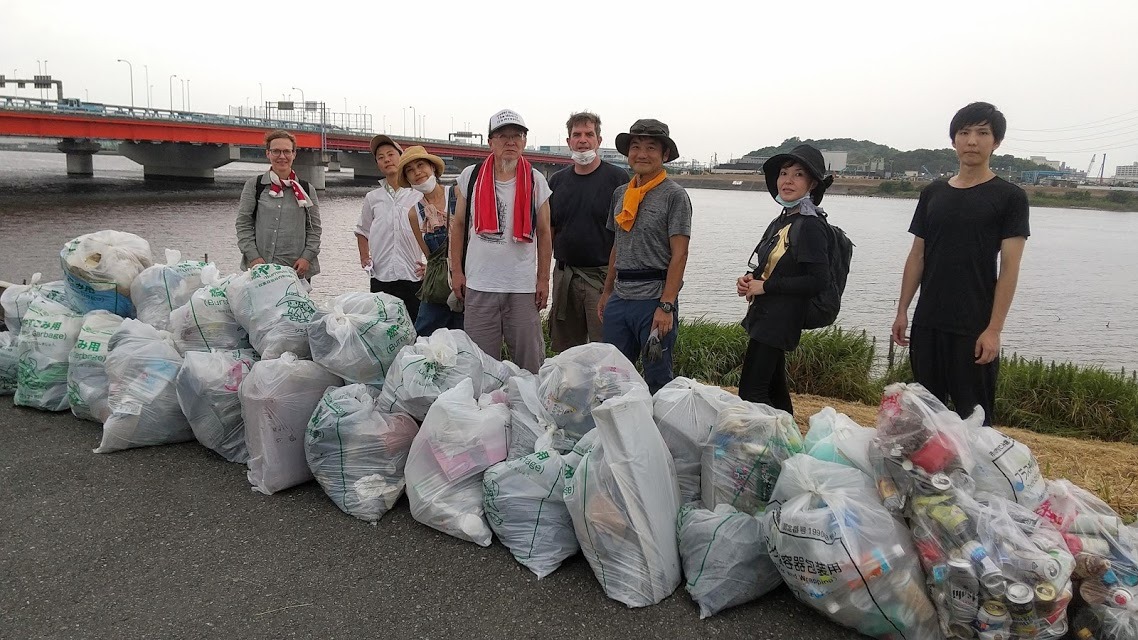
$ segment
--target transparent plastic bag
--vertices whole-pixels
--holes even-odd
[[[201,275],[206,263],[198,261],[182,261],[180,251],[165,249],[166,264],[155,264],[141,271],[130,286],[130,295],[138,319],[159,329],[171,330],[171,312],[187,303],[194,292],[203,286]]]
[[[371,389],[360,383],[342,387],[328,389],[313,413],[305,434],[305,452],[309,468],[327,495],[344,513],[369,522],[376,522],[392,508],[403,492],[405,484],[404,471],[411,445],[419,427],[412,417],[404,413],[386,414],[378,409]]]
[[[713,509],[720,504],[728,504],[745,513],[756,515],[764,511],[780,472],[782,463],[792,455],[804,452],[800,431],[789,413],[760,404],[741,402],[728,406],[720,411],[703,452],[701,464],[701,478],[702,500],[705,508]]]
[[[15,339],[20,333],[21,321],[33,301],[38,297],[43,297],[58,303],[69,306],[64,281],[57,281],[40,284],[41,274],[37,272],[33,274],[26,285],[12,284],[6,287],[0,297],[0,308],[2,308],[4,323]]]
[[[648,606],[659,602],[673,593],[681,581],[680,561],[676,536],[676,514],[681,506],[673,459],[652,417],[652,400],[646,388],[637,387],[622,395],[605,400],[591,411],[596,427],[595,441],[566,482],[565,498],[582,551],[608,597],[632,607]]]
[[[874,478],[875,470],[868,454],[877,430],[859,425],[844,413],[839,413],[831,407],[825,407],[809,419],[809,429],[804,438],[804,446],[807,453],[815,458],[856,468]]]
[[[468,377],[452,388],[442,392],[431,406],[411,447],[406,467],[407,492],[412,516],[418,521],[446,534],[484,546],[490,545],[493,536],[484,515],[482,477],[486,470],[506,458],[509,411],[504,394],[482,396],[477,402],[474,398],[473,382]]]
[[[511,377],[505,386],[510,410],[510,436],[507,460],[513,460],[527,456],[538,451],[537,444],[545,435],[550,439],[549,448],[559,452],[567,452],[573,448],[575,441],[554,425],[552,419],[540,401],[537,389],[537,377],[531,374]]]
[[[349,383],[361,383],[378,386],[383,385],[387,372],[400,349],[415,342],[416,336],[413,324],[402,301],[386,293],[372,293],[350,292],[337,297],[332,304],[333,310],[308,326],[308,337],[313,359]]]
[[[222,277],[214,265],[210,264],[202,269],[201,278],[203,286],[192,293],[188,301],[170,313],[170,329],[179,352],[184,354],[190,351],[232,350],[249,348],[250,344],[247,333],[235,317],[227,294],[233,275]]]
[[[1037,460],[1028,447],[1011,437],[991,427],[983,426],[983,410],[978,406],[975,411],[965,423],[972,453],[976,463],[972,473],[977,491],[991,493],[1033,509],[1041,503],[1045,496],[1046,485]]]
[[[782,583],[782,577],[768,554],[765,529],[761,520],[725,504],[717,506],[714,511],[701,508],[695,503],[684,504],[679,511],[677,532],[679,552],[682,559],[687,589],[693,600],[700,606],[700,619],[709,617],[725,609],[752,601],[771,591]]]
[[[306,458],[304,442],[306,428],[318,404],[328,388],[342,386],[342,380],[315,362],[301,359],[287,351],[278,358],[256,362],[239,386],[238,394],[245,426],[245,435],[249,456],[247,477],[254,491],[269,495],[314,479]]]
[[[653,398],[653,414],[665,442],[674,459],[682,501],[686,503],[701,499],[701,471],[703,450],[717,421],[719,411],[730,405],[742,402],[739,397],[720,388],[703,384],[687,378],[677,377],[656,392]]]
[[[19,355],[16,336],[12,332],[4,331],[0,333],[0,396],[15,394],[17,387],[17,375]]]
[[[858,469],[797,454],[784,462],[765,517],[768,548],[773,562],[797,598],[835,622],[854,629],[867,636],[893,640],[933,640],[941,637],[935,611],[925,592],[924,578],[906,528],[883,507],[871,479]]]
[[[505,378],[487,378],[487,372],[499,374],[502,364],[484,353],[464,331],[440,328],[429,337],[421,337],[413,344],[402,347],[397,354],[387,375],[379,399],[380,409],[390,412],[403,411],[422,421],[435,401],[443,392],[453,389],[464,379],[472,380],[472,400],[504,385]]]
[[[308,295],[307,285],[300,280],[292,268],[274,264],[260,264],[234,277],[229,283],[226,293],[234,317],[247,332],[252,345],[264,360],[274,359],[286,352],[294,353],[298,357],[310,357],[307,324],[318,314],[316,307]]]
[[[109,388],[104,362],[110,350],[110,340],[125,319],[107,311],[97,310],[85,314],[78,338],[69,355],[68,380],[68,393],[71,410],[76,417],[97,422],[101,424],[109,418],[111,413],[108,402]]]
[[[245,435],[245,427],[238,393],[240,385],[259,358],[253,349],[202,352],[190,351],[185,354],[184,361],[175,381],[176,392],[179,404],[190,425],[194,435],[199,443],[231,462],[245,464],[249,457]]]
[[[69,408],[68,387],[68,357],[78,338],[83,322],[83,316],[76,313],[67,305],[38,296],[27,309],[20,325],[21,331],[18,341],[17,387],[14,398],[14,404],[49,411],[64,411]]]
[[[615,346],[605,343],[586,343],[569,349],[545,361],[539,371],[539,396],[557,426],[563,429],[570,437],[579,438],[597,425],[591,412],[605,400],[623,395],[634,389],[649,389],[634,366]]]
[[[94,453],[107,453],[132,448],[178,443],[193,440],[193,433],[178,403],[175,380],[183,362],[168,332],[156,329],[138,320],[126,319],[112,337],[110,343],[111,351],[104,364],[108,382],[108,403],[111,413],[103,425],[102,441]]]
[[[66,243],[59,254],[65,277],[68,299],[72,307],[83,314],[101,308],[126,318],[134,318],[136,311],[130,297],[132,283],[141,272],[153,264],[150,245],[146,240],[134,234],[111,230],[104,230],[80,236]]]

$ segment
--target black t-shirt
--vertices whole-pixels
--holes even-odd
[[[1029,207],[1024,190],[996,176],[987,182],[968,188],[954,188],[946,181],[933,182],[922,191],[909,231],[924,240],[924,264],[917,306],[912,324],[962,335],[974,336],[984,332],[990,321],[998,273],[997,260],[1003,239],[1029,236]]]
[[[551,225],[554,231],[553,242],[554,258],[568,266],[581,267],[607,266],[614,240],[614,233],[606,228],[613,194],[616,188],[629,182],[629,173],[603,160],[595,170],[585,175],[578,175],[572,166],[559,170],[547,181],[553,193],[550,198]]]

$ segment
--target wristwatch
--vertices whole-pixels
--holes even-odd
[[[660,302],[658,305],[660,309],[661,309],[667,313],[672,313],[674,309],[674,304],[670,302]]]

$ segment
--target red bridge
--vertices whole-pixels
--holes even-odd
[[[294,165],[298,174],[319,188],[324,188],[324,168],[332,164],[352,168],[357,178],[375,180],[381,176],[368,146],[372,135],[328,125],[95,104],[66,99],[55,101],[0,97],[0,135],[60,139],[59,150],[67,154],[67,173],[74,175],[93,175],[92,155],[103,148],[99,141],[119,141],[118,152],[143,166],[145,178],[171,178],[212,180],[216,168],[232,162],[265,162],[263,137],[267,130],[284,128],[297,137],[298,154]],[[404,147],[418,144],[447,161],[448,171],[458,171],[490,154],[487,146],[425,139],[391,136]],[[540,170],[547,174],[571,162],[568,156],[527,150],[525,156]]]

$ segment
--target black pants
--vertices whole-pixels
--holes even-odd
[[[370,283],[372,293],[386,293],[396,297],[404,302],[412,323],[416,322],[420,301],[417,296],[422,284],[418,281],[408,281],[402,280],[386,282],[371,278]]]
[[[767,405],[794,414],[786,374],[786,352],[751,339],[745,355],[739,385],[739,396],[744,400]]]
[[[945,404],[952,407],[962,418],[969,416],[977,405],[983,408],[985,415],[985,425],[991,426],[994,413],[994,404],[999,365],[999,357],[985,365],[976,365],[975,346],[978,336],[959,335],[924,327],[912,327],[909,350],[910,361],[916,382],[920,383]]]

